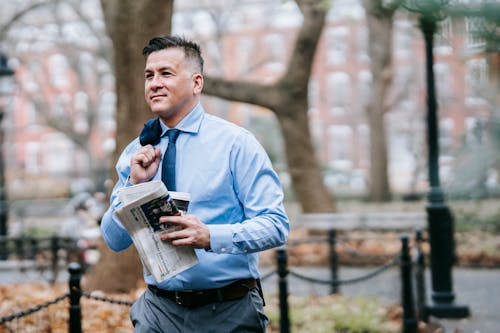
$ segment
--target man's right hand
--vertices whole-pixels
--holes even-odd
[[[160,148],[155,148],[151,145],[147,145],[142,147],[132,156],[131,161],[131,168],[129,180],[131,184],[138,184],[143,182],[148,181],[155,175],[158,169],[161,159],[161,152]]]

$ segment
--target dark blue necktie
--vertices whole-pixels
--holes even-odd
[[[176,189],[175,173],[176,151],[176,146],[175,144],[179,134],[180,134],[180,130],[176,129],[169,129],[166,134],[169,139],[168,146],[163,158],[162,167],[162,180],[166,186],[169,191],[175,191]]]

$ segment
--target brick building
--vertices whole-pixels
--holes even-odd
[[[359,0],[338,0],[333,1],[316,55],[313,72],[309,86],[311,130],[319,158],[326,171],[326,179],[335,189],[364,191],[369,163],[369,127],[366,120],[365,109],[372,81],[369,67],[368,36],[364,10]],[[270,82],[282,74],[301,20],[300,12],[292,2],[267,1],[245,1],[233,9],[222,1],[212,1],[215,7],[201,8],[188,3],[178,6],[174,19],[174,30],[202,41],[203,49],[208,50],[208,73],[227,77]],[[440,23],[440,29],[435,38],[435,66],[436,86],[438,94],[441,156],[441,172],[445,183],[453,177],[452,169],[457,152],[465,140],[472,140],[476,129],[490,117],[493,105],[484,92],[488,82],[488,68],[485,56],[479,52],[485,41],[469,35],[474,26],[474,19],[449,18]],[[389,111],[386,116],[388,132],[390,177],[393,189],[398,192],[425,190],[427,185],[425,128],[426,102],[424,42],[414,16],[399,10],[395,17],[393,33],[393,86],[388,97]],[[224,113],[232,120],[249,125],[249,115],[274,118],[267,112],[251,106],[232,103]],[[216,104],[210,111],[216,112],[221,104]]]
[[[81,24],[75,16],[67,12],[64,38],[81,48],[76,68],[66,50],[48,40],[62,38],[47,15],[34,14],[31,20],[32,26],[21,25],[9,34],[18,39],[10,55],[19,59],[16,74],[18,82],[24,82],[15,99],[15,110],[6,118],[7,145],[5,150],[10,191],[16,194],[37,179],[34,191],[46,188],[70,193],[72,179],[103,181],[91,175],[90,169],[108,169],[114,144],[114,88],[111,67],[101,55],[95,55],[102,45]],[[334,0],[332,4],[315,59],[313,74],[309,83],[311,128],[319,159],[325,168],[326,180],[335,190],[361,192],[366,189],[366,178],[369,165],[369,130],[364,111],[372,81],[369,69],[368,38],[364,11],[360,0]],[[240,1],[211,0],[207,2],[177,1],[173,21],[174,32],[200,40],[205,54],[207,74],[270,82],[282,74],[302,18],[294,2],[250,0]],[[447,19],[441,23],[441,30],[436,37],[435,64],[439,102],[441,160],[443,179],[451,175],[457,151],[465,139],[473,138],[474,130],[488,119],[493,108],[482,88],[489,81],[486,58],[476,52],[482,41],[469,36],[467,32],[474,24],[473,20]],[[399,11],[394,22],[393,43],[393,88],[389,96],[390,110],[387,114],[390,175],[393,190],[406,193],[412,185],[421,190],[426,188],[424,43],[413,17]],[[249,105],[225,102],[214,98],[204,97],[207,110],[253,129],[267,148],[286,182],[286,172],[282,162],[279,131],[272,113],[267,110]],[[50,112],[67,116],[74,131],[87,136],[89,144],[85,150],[67,135],[45,126],[34,96],[45,96]],[[82,6],[92,19],[92,23],[104,36],[103,21],[97,1],[85,1]],[[94,124],[89,124],[89,113],[96,116]],[[98,167],[92,161],[102,161]],[[40,40],[32,35],[47,37]],[[86,70],[78,72],[83,65]]]

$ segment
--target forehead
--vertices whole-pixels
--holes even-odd
[[[153,52],[147,57],[146,62],[146,70],[152,70],[157,68],[161,68],[168,67],[177,68],[182,66],[185,58],[184,51],[180,48],[172,48],[164,49],[157,51]]]

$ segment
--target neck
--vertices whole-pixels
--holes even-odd
[[[192,103],[187,104],[180,108],[176,110],[174,110],[165,116],[166,115],[159,115],[160,120],[166,125],[170,128],[173,128],[183,120],[196,106],[199,102],[199,99],[195,99]]]

